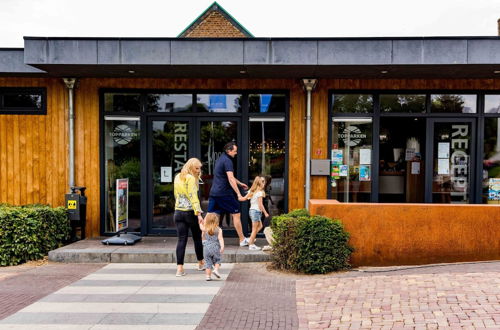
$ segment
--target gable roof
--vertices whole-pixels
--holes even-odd
[[[204,37],[219,38],[235,37],[244,38],[253,38],[253,35],[216,2],[214,2],[199,16],[180,33],[177,37],[180,38]]]

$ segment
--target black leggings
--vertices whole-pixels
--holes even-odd
[[[185,251],[187,243],[188,237],[188,232],[191,228],[191,233],[193,238],[197,260],[199,261],[203,260],[203,247],[201,237],[201,231],[198,224],[198,220],[193,211],[183,211],[175,210],[174,215],[174,219],[177,229],[178,243],[177,241],[176,253],[177,265],[183,265],[184,263]]]

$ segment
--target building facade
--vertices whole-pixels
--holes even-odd
[[[25,37],[24,49],[0,49],[0,203],[62,205],[70,184],[88,187],[87,236],[108,235],[116,231],[117,179],[129,179],[129,230],[146,235],[174,233],[172,177],[189,157],[199,157],[203,163],[203,182],[200,186],[202,206],[206,205],[214,163],[226,141],[236,141],[240,148],[236,159],[237,177],[248,183],[258,174],[271,175],[271,212],[276,214],[305,206],[308,198],[332,198],[342,202],[405,203],[448,203],[499,204],[500,198],[500,37],[394,38],[255,38],[215,2],[176,38],[55,38]],[[222,225],[231,227],[230,219],[225,218]],[[303,83],[306,77],[317,84]]]

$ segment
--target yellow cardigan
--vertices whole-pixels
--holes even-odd
[[[175,210],[186,211],[194,210],[195,215],[201,214],[202,212],[198,195],[198,186],[195,177],[187,173],[185,180],[181,182],[180,174],[176,174],[174,181]]]

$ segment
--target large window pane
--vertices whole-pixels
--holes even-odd
[[[383,112],[413,113],[423,113],[427,110],[425,104],[426,96],[425,95],[399,94],[381,94],[380,97],[380,111]]]
[[[104,111],[111,112],[141,112],[140,105],[140,93],[104,93]]]
[[[500,95],[485,95],[485,113],[500,113]]]
[[[281,121],[267,121],[261,118],[252,118],[250,122],[249,161],[249,179],[252,180],[258,175],[266,176],[271,180],[269,185],[266,190],[267,195],[265,200],[267,205],[264,205],[271,215],[277,215],[284,212],[285,173],[285,160],[286,156],[285,135],[285,121],[283,117]]]
[[[224,152],[223,148],[225,144],[232,141],[237,142],[238,127],[237,122],[231,121],[202,121],[200,127],[201,163],[202,161],[202,179],[203,183],[200,187],[200,200],[203,210],[207,210],[208,206],[208,199],[213,180],[215,164],[218,159]],[[221,227],[226,228],[233,228],[232,220],[230,214],[228,213],[221,216],[220,223]],[[233,158],[234,173],[237,178],[237,159]],[[242,150],[242,146],[239,146],[239,151]]]
[[[129,184],[128,210],[129,220],[128,231],[135,232],[140,232],[140,124],[139,120],[129,119],[125,120],[114,118],[110,119],[106,117],[105,124],[105,148],[104,152],[105,162],[105,232],[116,232],[116,183],[117,179],[129,179]]]
[[[42,94],[20,93],[14,94],[4,94],[4,108],[19,108],[24,109],[41,110],[42,102]]]
[[[433,151],[433,166],[432,199],[434,203],[447,203],[464,204],[470,202],[470,198],[472,182],[471,160],[473,156],[472,151],[472,124],[468,122],[459,123],[455,122],[438,122],[434,124]]]
[[[394,202],[401,203],[405,202],[424,203],[424,171],[425,165],[423,157],[425,153],[426,123],[425,119],[421,118],[391,117],[384,117],[380,119],[380,134],[379,139],[380,143],[379,170],[379,202]]]
[[[372,163],[372,122],[371,118],[334,118],[332,122],[331,177],[331,186],[332,198],[342,202],[369,202],[371,198],[371,183],[372,179],[371,175]]]
[[[483,188],[482,203],[500,204],[500,118],[485,118],[484,139],[483,171]]]
[[[148,94],[146,97],[146,107],[147,111],[152,112],[188,112],[192,111],[192,102],[193,98],[192,94]]]
[[[250,94],[249,97],[249,111],[253,113],[267,113],[282,112],[282,113],[286,112],[286,95],[282,94]]]
[[[169,121],[160,120],[152,122],[152,160],[153,171],[152,175],[153,189],[153,210],[152,227],[155,229],[176,229],[173,219],[173,215],[175,207],[175,200],[173,192],[173,181],[176,174],[179,173],[185,163],[188,159],[189,152],[188,148],[189,144],[189,137],[191,132],[188,121]]]
[[[241,112],[242,100],[242,96],[238,94],[197,94],[196,98],[197,102],[197,112],[207,112],[230,113]]]
[[[372,95],[362,94],[333,94],[332,97],[332,107],[334,113],[373,113],[373,99]]]
[[[442,94],[440,95],[431,95],[431,112],[444,113],[476,113],[476,103],[477,95],[468,95],[446,94]]]

